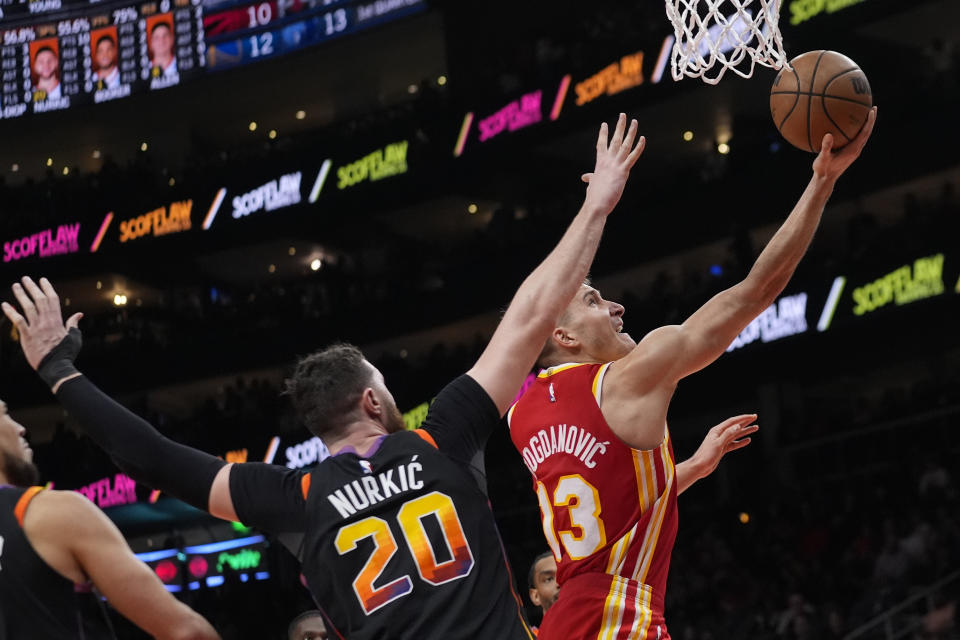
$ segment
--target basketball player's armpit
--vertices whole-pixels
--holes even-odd
[[[105,394],[83,375],[63,383],[55,395],[59,402],[78,422],[82,430],[111,457],[118,467],[138,482],[163,491],[204,511],[208,510],[209,495],[215,477],[225,462],[209,454],[180,444],[166,438],[150,425]]]
[[[440,393],[431,406],[423,427],[436,441],[438,449],[453,458],[468,463],[472,460],[477,452],[483,450],[490,433],[500,424],[500,414],[492,399],[478,382],[468,375],[462,375],[447,385]]]

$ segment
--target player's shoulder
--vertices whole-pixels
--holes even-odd
[[[88,499],[77,492],[41,489],[36,491],[25,493],[19,506],[18,518],[25,531],[43,531],[45,536],[66,537],[74,535],[92,522],[98,520],[102,515],[98,508]]]

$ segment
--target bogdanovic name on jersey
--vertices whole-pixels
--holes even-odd
[[[364,476],[345,484],[340,488],[328,495],[328,500],[337,510],[342,518],[346,519],[359,511],[375,505],[397,495],[423,488],[424,483],[417,475],[423,471],[421,463],[417,461],[419,455],[414,455],[409,463],[404,463],[378,473]]]
[[[540,464],[546,459],[553,455],[562,453],[572,455],[577,458],[588,468],[594,468],[597,464],[595,456],[605,454],[610,441],[598,441],[593,434],[581,427],[574,425],[561,424],[556,426],[550,425],[549,430],[541,429],[529,440],[529,444],[522,449],[522,456],[524,461],[531,473],[535,473]]]

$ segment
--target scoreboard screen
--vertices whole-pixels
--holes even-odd
[[[16,118],[26,114],[61,110],[80,104],[95,104],[143,92],[165,89],[208,71],[234,67],[318,44],[425,9],[425,0],[266,0],[252,3],[233,0],[154,0],[137,2],[101,0],[0,0],[0,119]]]

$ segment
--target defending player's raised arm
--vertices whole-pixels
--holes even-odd
[[[792,212],[761,253],[746,278],[736,285],[716,295],[680,325],[663,327],[648,334],[630,355],[619,364],[620,375],[631,379],[636,392],[644,393],[663,386],[673,387],[680,379],[703,368],[721,356],[742,330],[777,298],[786,286],[808,247],[819,224],[823,211],[837,180],[859,155],[870,136],[876,119],[876,106],[857,138],[838,152],[832,152],[833,137],[828,133],[823,140],[821,150],[813,164],[814,175]]]
[[[164,437],[151,425],[106,395],[73,366],[81,345],[81,335],[77,325],[82,314],[75,314],[64,324],[57,294],[49,282],[43,277],[39,286],[26,276],[13,286],[13,292],[23,311],[23,316],[10,304],[2,302],[3,311],[17,328],[21,346],[28,362],[52,390],[61,404],[78,422],[82,430],[102,448],[123,471],[139,482],[164,491],[196,507],[229,521],[237,518],[230,492],[229,475],[230,467],[217,457],[179,444]]]
[[[24,528],[32,543],[59,572],[75,582],[85,582],[88,577],[115,609],[150,635],[161,640],[212,640],[220,637],[211,625],[198,614],[172,596],[149,568],[135,557],[121,534],[105,515],[84,497],[76,492],[42,492],[33,502],[25,517]]]
[[[584,204],[558,244],[542,263],[528,276],[516,293],[485,351],[468,374],[480,383],[493,400],[501,414],[505,413],[535,361],[556,321],[587,275],[600,240],[606,219],[619,201],[631,169],[644,150],[645,138],[636,139],[638,124],[634,119],[628,128],[625,114],[621,114],[612,137],[609,141],[606,122],[601,126],[598,138],[596,164],[593,172],[582,177],[588,185]]]

